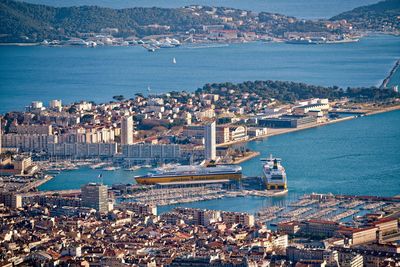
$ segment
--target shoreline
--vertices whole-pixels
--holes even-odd
[[[258,151],[250,151],[249,154],[243,157],[239,158],[235,160],[234,160],[232,164],[239,164],[246,161],[251,159],[260,155],[260,152]]]
[[[302,126],[304,127],[284,129],[286,128],[277,129],[278,131],[272,133],[268,133],[266,136],[253,138],[246,141],[254,141],[268,137],[278,135],[294,132],[309,129],[332,124],[350,120],[357,118],[357,116],[348,116],[350,117],[346,117],[328,121],[326,122],[308,125],[306,125]],[[377,114],[389,112],[397,110],[400,110],[400,104],[394,106],[386,107],[375,110],[366,111],[364,114],[365,116],[369,116]]]
[[[320,127],[355,119],[358,116],[350,116],[348,117],[341,118],[320,123],[304,125],[300,127],[296,128],[268,128],[268,134],[266,135],[250,138],[246,140],[242,140],[237,142],[233,142],[228,144],[224,144],[216,145],[221,147],[234,145],[241,144],[246,144],[250,142],[261,140],[269,137],[286,134],[299,131]],[[370,110],[363,113],[365,116],[369,116],[393,111],[400,110],[400,104],[394,106],[386,107],[375,110]],[[242,159],[238,164],[249,160],[255,156],[247,157]],[[260,154],[258,151],[252,151],[254,152]]]
[[[285,43],[291,40],[282,38],[275,37],[271,37],[271,39],[265,39],[261,38],[257,39],[242,40],[214,41],[210,40],[203,42],[204,41],[194,43],[186,42],[181,44],[181,46],[197,44],[200,45],[220,45],[241,44],[252,43],[256,42],[271,43]],[[31,46],[52,47],[89,47],[91,46],[70,45],[66,44],[52,45],[46,45],[41,42],[25,43],[20,43],[16,42],[10,43],[4,43],[0,42],[0,46],[12,46],[27,47]],[[368,33],[362,33],[357,36],[360,42],[364,38],[379,35],[385,35],[397,37],[400,37],[400,36],[394,33],[380,32],[372,32]],[[143,46],[139,44],[133,45],[112,45],[101,45],[104,47],[129,47],[136,46],[141,47],[139,46]],[[319,45],[345,44],[350,43],[355,43],[353,42],[341,42],[333,41],[331,42],[323,43],[319,43]],[[145,40],[149,39],[149,36],[141,38]],[[400,60],[398,60],[398,61],[400,65]],[[169,37],[170,35],[164,36]]]

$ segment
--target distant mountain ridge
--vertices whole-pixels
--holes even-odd
[[[255,13],[237,9],[205,7],[200,10],[193,10],[189,8],[147,8],[139,7],[116,9],[94,6],[64,7],[55,7],[28,3],[20,1],[8,0],[0,0],[0,43],[13,42],[40,42],[45,39],[54,40],[60,40],[72,37],[80,37],[82,33],[98,33],[105,28],[117,28],[118,32],[113,37],[122,37],[135,36],[141,38],[145,36],[167,34],[184,33],[193,29],[201,34],[203,25],[224,25],[225,29],[234,29],[243,32],[255,32],[259,34],[270,34],[275,37],[281,38],[287,32],[322,32],[340,34],[347,33],[346,31],[327,29],[325,21],[302,20],[283,15],[265,12]],[[373,5],[357,8],[334,17],[330,20],[340,20],[345,19],[354,24],[355,28],[395,33],[399,31],[400,25],[400,0],[387,0]],[[234,21],[229,21],[232,17]]]

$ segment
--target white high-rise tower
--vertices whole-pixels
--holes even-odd
[[[206,160],[215,160],[216,158],[216,123],[214,120],[213,122],[206,125],[205,126],[204,131],[206,132],[204,133],[205,139],[205,156]]]
[[[128,116],[123,118],[122,117],[121,128],[121,144],[124,145],[128,145],[133,144],[133,118],[132,116]]]

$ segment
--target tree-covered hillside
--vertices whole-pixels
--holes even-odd
[[[386,0],[378,3],[366,6],[359,7],[347,12],[342,13],[330,19],[333,20],[340,20],[344,19],[354,24],[355,28],[363,29],[383,31],[387,31],[400,30],[400,0]]]
[[[231,90],[235,91],[235,94],[241,95],[244,93],[254,94],[265,99],[273,98],[281,102],[293,102],[301,99],[316,98],[322,98],[337,99],[343,97],[347,97],[361,101],[379,101],[391,98],[400,97],[400,94],[390,90],[382,90],[375,87],[365,88],[348,88],[345,90],[335,86],[329,87],[310,85],[303,83],[266,80],[268,81],[248,81],[241,83],[216,83],[203,85],[203,88],[197,90],[196,93],[215,93],[228,96]]]
[[[76,32],[99,32],[102,28],[113,27],[119,29],[121,36],[127,36],[132,35],[143,36],[171,32],[184,31],[194,28],[198,28],[205,24],[215,24],[219,22],[208,15],[196,16],[184,9],[148,8],[137,8],[115,9],[93,6],[67,7],[57,8],[48,6],[31,4],[9,0],[0,0],[0,31],[1,41],[13,39],[16,41],[22,41],[28,37],[27,41],[33,41],[40,40],[44,38],[56,38],[60,36],[76,36]],[[170,28],[164,27],[151,27],[155,25],[170,26]]]

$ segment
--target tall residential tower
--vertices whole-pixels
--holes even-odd
[[[108,212],[108,193],[107,186],[103,185],[104,184],[93,183],[89,183],[89,184],[82,186],[81,191],[82,202],[82,206],[85,207],[96,209],[97,211],[105,213]]]
[[[132,116],[129,116],[122,118],[121,127],[121,145],[128,145],[133,144],[133,118]]]
[[[206,127],[204,128],[205,132],[204,134],[205,140],[205,156],[206,160],[215,160],[216,158],[216,122],[214,121],[204,126]]]

